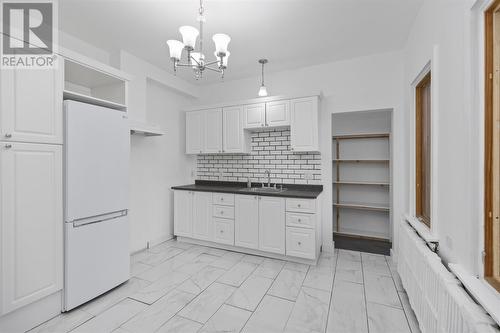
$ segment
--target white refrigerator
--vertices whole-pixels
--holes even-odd
[[[125,112],[70,100],[65,100],[64,105],[65,127],[65,266],[64,293],[64,311],[68,311],[127,281],[130,275],[128,210],[130,138],[128,120]]]

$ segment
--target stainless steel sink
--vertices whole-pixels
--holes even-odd
[[[287,190],[286,188],[282,188],[266,187],[254,187],[250,188],[244,188],[240,189],[240,191],[251,192],[272,193],[278,193],[283,192]]]

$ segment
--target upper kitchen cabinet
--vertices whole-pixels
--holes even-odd
[[[232,107],[223,108],[223,153],[249,153],[251,149],[249,133],[243,130],[244,116],[244,106],[236,106]]]
[[[289,100],[281,100],[279,101],[275,101],[264,103],[245,105],[244,107],[244,128],[248,129],[266,127],[271,127],[290,126],[290,104]]]
[[[266,102],[245,104],[233,104],[229,106],[219,105],[215,108],[199,109],[186,112],[186,154],[240,153],[246,154],[251,152],[251,132],[263,128],[290,127],[291,145],[291,150],[297,152],[314,152],[319,151],[319,121],[318,96],[293,99],[286,99],[271,97]]]
[[[265,103],[255,104],[247,105],[243,106],[244,112],[244,128],[248,129],[264,127],[265,125],[265,113],[266,107]]]
[[[186,154],[222,153],[222,109],[216,109],[205,110],[186,112]]]
[[[266,103],[266,114],[265,118],[266,120],[266,126],[272,127],[289,126],[290,124],[290,100],[281,100],[279,101],[275,101]]]
[[[204,111],[195,111],[191,112],[186,112],[186,154],[199,154],[203,153],[204,145],[204,131],[205,127],[204,120]]]
[[[23,142],[57,144],[62,144],[63,140],[62,111],[62,69],[42,69],[36,70],[20,69],[2,70],[0,77],[0,140],[16,142]]]
[[[290,100],[290,118],[291,122],[290,126],[291,132],[290,134],[291,148],[294,152],[302,152],[319,151],[319,141],[318,96],[295,99]]]
[[[204,146],[203,153],[222,153],[222,122],[222,109],[218,108],[219,109],[211,109],[204,112],[204,120],[203,125],[205,126],[204,131]]]
[[[123,75],[123,73],[113,73],[114,69],[102,66],[101,64],[84,64],[78,60],[64,59],[64,98],[114,109],[125,111],[127,107],[127,79],[117,75]]]

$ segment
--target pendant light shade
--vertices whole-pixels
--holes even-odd
[[[212,38],[215,44],[216,52],[217,55],[225,55],[228,51],[228,45],[231,39],[228,35],[224,34],[215,34]]]
[[[268,95],[267,90],[268,89],[264,86],[261,86],[259,90],[258,95],[260,97],[264,97]]]
[[[225,56],[223,57],[222,68],[227,68],[228,63],[228,59],[230,55],[230,53],[231,52],[227,51]],[[221,67],[220,58],[219,56],[218,58],[217,52],[214,52],[214,56],[216,57],[219,68]]]
[[[179,32],[181,33],[183,41],[185,47],[192,50],[194,49],[196,44],[196,40],[199,34],[199,31],[195,28],[191,26],[182,26],[179,28]]]
[[[262,66],[262,75],[261,86],[259,90],[258,95],[260,97],[264,97],[268,95],[267,89],[264,83],[264,65],[269,62],[268,61],[267,59],[261,59],[258,61]]]
[[[184,47],[184,44],[181,42],[177,40],[169,40],[168,39],[167,44],[169,47],[170,54],[170,58],[176,61],[178,61],[181,59],[182,51]]]

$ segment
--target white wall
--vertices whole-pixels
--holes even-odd
[[[157,125],[164,131],[165,135],[157,137],[132,136],[131,145],[130,203],[131,247],[131,253],[146,247],[148,243],[154,244],[172,237],[173,231],[173,196],[170,187],[176,185],[182,185],[192,182],[195,168],[195,162],[194,158],[185,154],[185,116],[183,109],[191,105],[193,99],[188,96],[191,86],[187,84],[180,85],[182,91],[172,89],[167,85],[170,81],[161,83],[150,78],[154,76],[161,75],[163,71],[132,55],[122,51],[120,55],[121,69],[134,76],[129,88],[129,118]],[[165,73],[164,79],[168,79],[170,74]]]
[[[401,83],[403,78],[402,53],[397,52],[371,56],[280,72],[266,74],[266,83],[270,95],[284,95],[291,96],[314,92],[322,92],[323,96],[321,103],[321,128],[322,178],[324,187],[322,208],[323,212],[323,245],[327,250],[331,246],[332,228],[332,194],[331,113],[366,110],[387,109],[394,109],[394,139],[395,161],[404,161],[399,154],[404,149],[400,145],[403,140],[403,117],[401,113],[402,93]],[[241,99],[255,98],[260,84],[260,77],[256,77],[209,85],[200,90],[200,99],[198,103],[202,104]],[[394,170],[394,216],[400,216],[403,212],[401,199],[405,184],[401,177],[402,171],[402,166],[396,162]],[[258,67],[255,72],[258,76]]]
[[[459,263],[475,274],[480,274],[479,263],[479,243],[482,227],[482,206],[477,199],[482,197],[482,187],[477,185],[481,160],[477,154],[481,147],[475,126],[482,109],[470,108],[471,88],[471,81],[468,73],[470,69],[470,42],[468,38],[471,32],[470,11],[472,0],[427,0],[422,7],[411,30],[404,53],[405,62],[404,95],[407,114],[405,132],[409,134],[406,142],[405,175],[409,181],[409,191],[405,193],[406,210],[414,214],[414,187],[414,89],[411,84],[430,60],[431,60],[433,93],[432,118],[433,165],[432,186],[432,231],[438,235],[440,240],[439,255],[447,262]]]
[[[59,31],[59,44],[63,47],[71,50],[85,56],[96,60],[102,63],[109,65],[110,63],[110,53],[107,51],[96,47],[78,38],[63,31]]]

